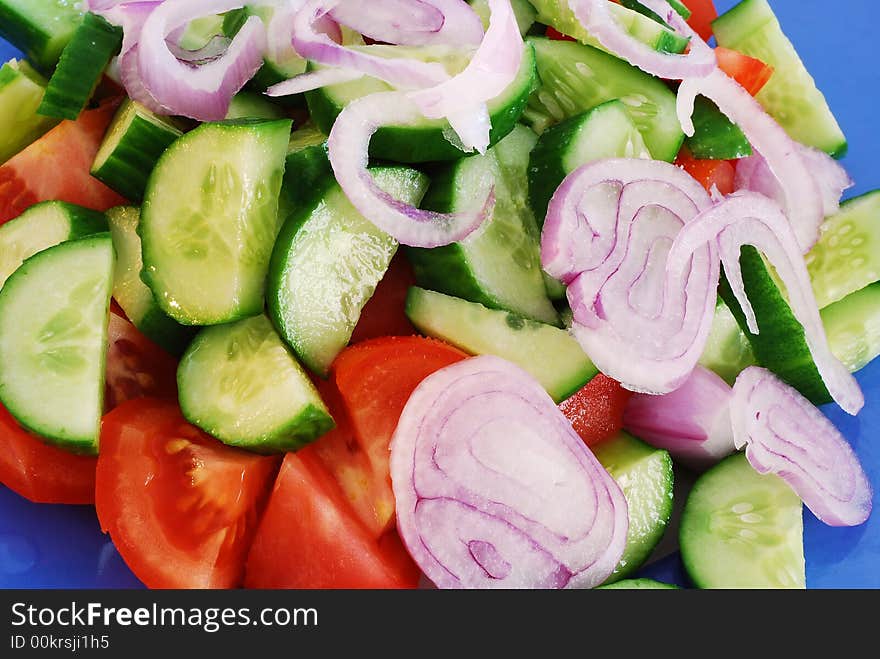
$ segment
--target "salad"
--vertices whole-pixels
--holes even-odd
[[[766,0],[744,0],[719,17],[711,0],[377,0],[369,5],[351,0],[0,0],[0,35],[26,54],[0,68],[0,482],[35,503],[94,504],[101,525],[137,578],[155,588],[672,588],[634,575],[673,533],[691,582],[700,588],[804,588],[803,506],[828,526],[859,527],[871,516],[873,490],[856,453],[816,405],[832,403],[856,417],[866,401],[854,374],[880,354],[878,269],[870,240],[880,205],[877,192],[840,202],[853,182],[840,162],[847,139]],[[689,474],[696,481],[687,493],[673,485]]]

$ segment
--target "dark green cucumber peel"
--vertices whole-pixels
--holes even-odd
[[[749,332],[745,316],[725,276],[721,278],[719,292],[751,344],[758,363],[777,374],[780,378],[795,388],[816,405],[832,402],[831,397],[817,369],[806,341],[803,327],[794,316],[784,296],[769,273],[761,255],[754,247],[744,246],[741,251],[740,264],[746,293],[754,311],[760,333],[756,335]]]
[[[312,199],[322,194],[326,188],[333,184],[334,180],[327,150],[327,136],[311,124],[307,125],[293,132],[291,136],[279,201],[279,213],[284,219],[301,207],[308,207]]]
[[[0,0],[0,36],[25,53],[28,60],[44,73],[50,73],[58,61],[64,48],[72,37],[82,19],[82,13],[79,0]]]
[[[723,114],[713,102],[699,95],[695,101],[693,117],[694,135],[685,139],[685,145],[696,159],[731,160],[751,156],[753,152],[749,142],[739,127],[733,123]]]
[[[43,100],[37,111],[40,115],[75,120],[85,107],[101,78],[110,60],[118,51],[122,41],[122,29],[109,23],[102,17],[89,12],[85,16],[61,54],[57,67],[49,81]]]

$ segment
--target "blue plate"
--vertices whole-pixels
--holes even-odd
[[[880,97],[880,69],[876,68],[875,39],[876,7],[870,0],[851,0],[845,3],[829,3],[825,0],[770,0],[785,29],[829,101],[848,138],[850,147],[844,163],[857,184],[848,194],[854,196],[880,186],[876,165],[880,142],[875,114]],[[124,588],[141,586],[123,562],[110,541],[101,533],[93,508],[84,506],[35,505],[0,486],[0,588]],[[866,524],[852,529],[827,527],[804,510],[804,533],[808,588],[880,588],[880,513],[876,512]],[[854,446],[877,493],[880,488],[880,359],[858,374],[868,403],[858,417],[852,418],[830,405],[824,410]],[[644,569],[641,575],[688,585],[676,553]],[[0,62],[18,55],[9,45],[0,40]],[[736,4],[731,0],[715,0],[720,12]]]

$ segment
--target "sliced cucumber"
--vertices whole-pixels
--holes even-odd
[[[760,254],[754,247],[744,246],[741,251],[740,264],[746,294],[754,310],[759,330],[759,334],[753,334],[748,330],[746,318],[725,277],[721,281],[719,292],[751,344],[758,364],[774,372],[783,380],[795,388],[816,405],[833,401],[814,362],[805,337],[804,329],[792,312],[784,293],[780,289]]]
[[[363,307],[373,294],[398,248],[398,243],[357,212],[338,185],[334,183],[313,200],[311,207],[302,207],[287,219],[275,244],[270,267],[267,297],[271,316],[282,337],[306,366],[316,374],[325,376],[336,355],[348,344]],[[427,189],[427,177],[417,171],[404,167],[384,168],[371,170],[377,185],[396,198],[410,204],[418,204]]]
[[[690,492],[682,514],[679,538],[682,559],[688,574],[696,586],[707,589],[732,588],[805,588],[805,562],[803,550],[802,502],[789,486],[774,474],[760,475],[752,468],[741,452],[727,458],[700,476]]]
[[[75,120],[86,106],[99,82],[110,60],[119,50],[122,40],[122,29],[109,23],[102,17],[89,12],[85,16],[62,52],[58,65],[49,81],[44,97],[37,111],[40,115]]]
[[[31,206],[16,218],[0,226],[0,289],[8,278],[20,267],[23,262],[35,254],[63,242],[107,231],[108,224],[104,214],[88,209],[61,201],[48,201]]]
[[[57,123],[55,119],[36,114],[45,92],[46,81],[24,61],[19,61],[12,59],[0,68],[0,164],[5,162],[44,134]]]
[[[821,314],[831,351],[852,373],[860,370],[880,354],[880,282],[876,282],[821,310]]]
[[[27,58],[43,72],[50,72],[58,61],[64,48],[72,37],[82,19],[81,3],[77,0],[0,0],[0,36],[24,52]]]
[[[405,163],[457,160],[466,155],[445,137],[451,130],[447,121],[426,119],[417,126],[383,126],[373,135],[370,145],[370,156]],[[509,133],[517,123],[537,82],[534,56],[530,47],[526,46],[518,75],[505,91],[487,103],[491,122],[490,145],[495,144]],[[386,83],[373,78],[364,78],[350,82],[327,86],[305,93],[313,121],[328,135],[337,116],[348,103],[365,95],[391,89]],[[459,56],[451,55],[447,48],[423,48],[411,51],[413,56],[421,56],[423,60],[444,63],[451,74],[458,72],[468,63]],[[391,46],[374,45],[360,47],[378,55],[394,53]]]
[[[757,363],[751,344],[738,323],[732,312],[723,299],[718,298],[712,327],[703,352],[699,361],[700,365],[714,372],[732,386],[740,372],[746,368]]]
[[[756,97],[762,105],[786,130],[793,139],[827,152],[836,157],[843,156],[847,147],[846,139],[824,96],[817,88],[814,80],[805,67],[792,44],[783,31],[767,0],[744,0],[712,23],[718,45],[736,50],[758,59],[774,68],[774,75]]]
[[[667,451],[654,448],[621,431],[617,436],[592,447],[595,456],[621,487],[628,504],[629,524],[625,549],[619,563],[606,583],[612,582],[625,577],[640,567],[658,544],[665,531],[672,512],[674,475],[672,459]]]
[[[413,286],[407,296],[406,313],[412,323],[422,334],[443,340],[471,354],[489,354],[498,356],[518,365],[539,381],[556,402],[561,402],[577,391],[598,374],[598,370],[583,351],[578,343],[567,331],[507,312],[491,309],[479,304]]]
[[[145,335],[173,355],[181,355],[195,334],[195,329],[181,325],[168,316],[160,307],[151,291],[141,279],[141,272],[143,267],[141,241],[137,232],[140,219],[140,210],[136,207],[116,207],[107,211],[106,215],[117,257],[114,275],[113,296],[131,322]]]
[[[536,21],[537,16],[537,12],[532,3],[528,0],[510,0],[511,7],[521,34],[524,35],[530,30]],[[484,29],[488,29],[491,12],[487,0],[469,0],[472,8],[478,15],[483,23]]]
[[[8,280],[0,292],[0,400],[22,425],[50,441],[78,453],[97,454],[104,388],[104,366],[107,341],[107,319],[112,281],[114,254],[109,232],[51,246],[29,258]]]
[[[600,586],[596,589],[680,589],[678,585],[669,584],[646,578],[637,578],[633,579],[625,579]]]
[[[730,160],[750,156],[753,152],[749,142],[739,127],[732,123],[718,108],[713,102],[699,95],[695,102],[692,118],[695,134],[685,140],[685,145],[695,158],[702,159]]]
[[[140,226],[144,264],[143,277],[162,308],[172,318],[185,325],[208,325],[219,324],[260,313],[264,305],[265,280],[272,249],[279,229],[278,204],[291,125],[289,120],[204,123],[175,141],[163,154],[148,181]]]
[[[659,51],[675,53],[682,53],[688,47],[688,39],[680,36],[664,25],[643,14],[620,5],[611,4],[609,8],[616,22],[632,37]],[[552,26],[560,32],[577,39],[582,43],[605,50],[601,43],[585,29],[569,6],[568,0],[529,0],[538,11],[538,21]]]
[[[260,119],[283,119],[286,115],[282,108],[271,101],[265,96],[254,92],[242,91],[237,94],[232,98],[226,118],[228,120],[253,118]]]
[[[311,124],[307,125],[293,132],[290,139],[279,203],[279,213],[284,219],[298,209],[309,205],[312,200],[323,192],[334,180],[327,150],[327,136]]]
[[[537,37],[529,37],[528,42],[534,47],[538,73],[542,85],[529,99],[529,116],[533,129],[540,133],[551,125],[617,98],[625,105],[630,117],[641,133],[645,143],[654,158],[671,162],[677,156],[684,138],[676,113],[676,95],[662,81],[641,71],[624,61],[591,47],[567,41],[558,41]]]
[[[484,155],[461,159],[435,176],[422,207],[446,213],[479,210],[480,190],[485,188],[487,180],[494,181],[495,205],[491,216],[479,230],[461,242],[433,249],[407,249],[407,255],[414,268],[419,286],[435,290],[551,324],[558,324],[558,315],[547,295],[540,259],[539,230],[528,202],[527,173],[530,153],[538,138],[525,126],[517,126],[511,133]]]
[[[638,12],[650,18],[655,21],[667,25],[664,19],[637,0],[620,0],[620,4],[627,8]],[[686,20],[690,18],[692,12],[679,0],[668,0],[670,6]]]
[[[158,116],[142,105],[129,99],[124,100],[113,119],[97,152],[90,173],[130,201],[138,203],[142,201],[149,176],[163,153],[183,132],[163,117]]]
[[[539,224],[543,225],[550,199],[565,177],[579,167],[594,160],[616,157],[651,157],[639,131],[631,119],[624,104],[617,99],[603,103],[588,111],[569,118],[543,132],[531,155],[528,173],[529,200]]]
[[[819,241],[806,256],[807,265],[816,299],[820,309],[880,279],[880,189],[844,202],[837,214],[826,219],[822,227]]]
[[[182,357],[178,370],[178,382],[181,410],[189,421],[225,443],[260,453],[270,453],[297,450],[329,431],[335,425],[312,382],[277,334],[268,318],[263,314],[226,325],[207,328],[200,332]]]

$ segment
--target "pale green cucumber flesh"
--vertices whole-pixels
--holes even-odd
[[[757,363],[751,344],[738,323],[732,312],[723,299],[719,298],[717,302],[711,330],[704,349],[699,361],[700,365],[714,372],[732,386],[740,372],[746,368]]]
[[[708,589],[731,588],[805,588],[805,562],[803,550],[802,501],[779,476],[758,474],[748,463],[744,454],[738,453],[727,458],[700,476],[690,492],[682,514],[679,537],[682,560],[689,576],[696,586]]]
[[[387,125],[379,128],[370,141],[370,153],[372,157],[404,163],[457,160],[467,155],[447,139],[452,129],[446,120],[425,119],[416,126],[401,126]],[[487,103],[491,122],[490,146],[502,139],[514,128],[527,104],[529,96],[537,85],[534,55],[530,46],[524,48],[519,74],[506,90]],[[328,86],[305,93],[312,119],[325,134],[329,134],[336,117],[349,102],[368,94],[391,90],[390,85],[373,78],[365,78],[346,83]],[[467,65],[460,55],[451,55],[447,49],[437,49],[433,58],[423,54],[423,60],[444,63],[452,74]],[[388,48],[384,46],[366,46],[367,49]]]
[[[672,459],[667,451],[654,448],[621,431],[617,436],[591,447],[595,456],[620,486],[627,501],[629,522],[626,545],[619,563],[606,581],[608,583],[625,577],[640,567],[649,556],[664,534],[672,512],[674,475]]]
[[[617,98],[625,105],[630,118],[639,130],[653,158],[671,162],[675,159],[685,138],[677,118],[675,94],[660,80],[645,73],[624,61],[591,47],[567,41],[558,41],[531,36],[528,41],[534,47],[541,86],[529,98],[529,108],[534,129],[540,133],[551,125]]]
[[[143,198],[149,176],[163,153],[183,133],[178,128],[131,99],[126,99],[117,111],[96,154],[91,170],[91,174],[132,202],[140,202]]]
[[[40,79],[36,72],[29,72],[27,62],[12,60],[0,67],[0,165],[43,135],[57,123],[55,119],[38,115],[36,111],[40,104],[44,95],[46,82]]]
[[[51,442],[78,453],[97,454],[99,429],[103,403],[107,324],[114,255],[110,235],[105,233],[59,244],[38,253],[26,261],[7,281],[0,293],[0,401],[22,425]]]
[[[634,578],[632,579],[625,579],[597,587],[597,589],[680,589],[680,587],[675,585],[662,582],[647,578]]]
[[[509,0],[521,35],[525,35],[534,24],[537,18],[537,12],[530,0]],[[470,5],[480,18],[483,24],[484,29],[488,29],[491,12],[487,0],[471,0]]]
[[[151,291],[141,279],[141,273],[143,266],[141,242],[137,232],[140,219],[140,210],[136,207],[114,207],[106,213],[117,258],[114,271],[113,296],[130,321],[146,336],[173,355],[181,355],[195,334],[195,328],[182,326],[171,318],[161,309]]]
[[[756,97],[762,105],[786,130],[793,139],[838,157],[845,153],[847,146],[846,139],[826,100],[802,62],[790,40],[785,35],[767,0],[745,0],[712,22],[718,45],[736,50],[758,59],[774,68],[774,75]]]
[[[880,191],[873,191],[843,203],[838,213],[828,218],[822,226],[818,242],[805,257],[815,296],[820,309],[880,279]]]
[[[263,314],[233,323],[203,329],[193,341],[182,358],[178,370],[178,382],[181,410],[189,421],[225,443],[260,453],[284,452],[299,449],[330,430],[334,423],[312,382],[278,335],[267,317]]]
[[[252,118],[263,119],[280,119],[285,117],[286,115],[282,108],[271,101],[266,96],[254,92],[242,91],[237,94],[232,98],[226,118],[228,120]]]
[[[143,280],[148,284],[162,309],[173,318],[184,325],[210,325],[228,322],[260,313],[264,305],[265,281],[271,254],[279,228],[278,203],[291,124],[290,120],[229,122],[203,124],[177,140],[166,150],[149,178],[139,227],[144,259]]]
[[[398,243],[359,213],[350,203],[338,185],[334,184],[313,200],[313,206],[301,208],[287,219],[276,241],[269,272],[267,300],[272,319],[282,337],[304,364],[316,374],[325,377],[334,358],[348,344],[363,307],[373,294],[398,248]],[[396,198],[410,204],[418,204],[427,189],[427,178],[415,170],[399,167],[383,167],[371,170],[377,185]]]
[[[107,231],[108,225],[105,216],[101,213],[65,202],[55,201],[47,201],[31,206],[19,216],[0,226],[0,289],[18,267],[27,259],[37,253],[60,243],[98,233]]]
[[[528,202],[527,171],[530,153],[537,139],[532,131],[523,126],[519,126],[484,155],[462,159],[445,171],[435,176],[422,207],[445,213],[476,211],[481,203],[481,191],[494,184],[495,204],[491,215],[477,231],[458,243],[431,249],[407,249],[407,255],[414,267],[417,282],[421,286],[552,324],[558,324],[558,315],[548,297],[540,260],[540,237],[536,221]]]
[[[853,373],[864,367],[880,354],[880,282],[876,282],[822,309],[821,314],[831,352]]]
[[[1,0],[0,5],[0,36],[24,52],[28,59],[44,72],[50,72],[58,61],[62,51],[73,35],[83,16],[80,0]]]
[[[482,305],[413,286],[407,296],[406,313],[413,325],[424,335],[440,339],[474,355],[491,354],[515,363],[533,376],[557,403],[565,400],[593,378],[599,372],[577,342],[567,331],[504,311],[490,309]]]

